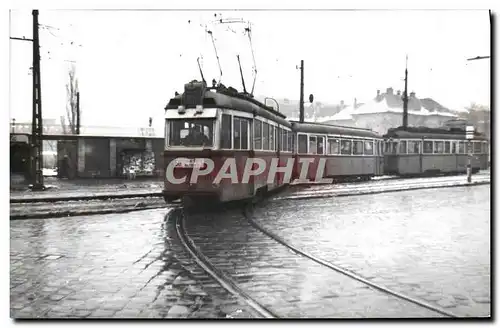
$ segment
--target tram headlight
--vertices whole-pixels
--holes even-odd
[[[203,111],[203,106],[201,105],[196,105],[196,113],[202,113]]]
[[[184,114],[186,111],[185,107],[181,105],[179,105],[178,108],[178,113],[180,114]]]

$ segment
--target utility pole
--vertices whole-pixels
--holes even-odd
[[[408,73],[407,66],[408,56],[406,56],[405,76],[405,88],[403,96],[403,129],[406,130],[408,126],[408,92],[407,87],[408,77]]]
[[[76,121],[76,134],[79,135],[80,135],[80,99],[80,94],[78,91],[76,94],[76,107],[77,111],[76,116],[77,114]]]
[[[31,172],[33,181],[32,190],[35,191],[44,190],[42,166],[43,164],[43,141],[42,136],[43,132],[42,117],[41,89],[40,66],[40,60],[39,43],[38,10],[32,10],[33,20],[33,102],[32,125],[32,137]]]
[[[304,60],[301,60],[301,64],[300,68],[301,72],[300,91],[300,99],[299,116],[300,116],[299,120],[302,124],[304,121]]]

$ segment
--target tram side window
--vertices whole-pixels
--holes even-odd
[[[277,132],[278,137],[277,139],[278,145],[278,149],[279,151],[283,151],[284,149],[284,144],[283,140],[284,136],[284,130],[280,127],[278,127]]]
[[[444,144],[444,153],[449,154],[450,152],[450,143],[449,141],[445,141]]]
[[[364,154],[367,155],[372,155],[374,154],[373,141],[364,141]]]
[[[234,125],[233,132],[233,149],[237,149],[237,150],[241,149],[241,138],[240,119],[236,117],[233,117],[233,127]]]
[[[309,139],[309,153],[312,154],[317,154],[317,143],[316,136],[310,136]]]
[[[264,122],[262,124],[262,140],[263,150],[269,150],[269,124]]]
[[[284,141],[285,137],[285,133],[286,131],[282,128],[278,128],[279,134],[278,132],[279,140],[279,150],[281,151],[285,151],[285,143]]]
[[[426,153],[433,153],[433,141],[424,141],[424,145],[423,152]]]
[[[301,154],[307,154],[307,149],[308,137],[309,136],[300,134],[299,136],[298,134],[298,153]]]
[[[340,147],[340,143],[338,139],[328,139],[328,154],[334,155],[338,155],[339,153]]]
[[[241,149],[245,149],[245,150],[250,148],[248,143],[249,137],[248,138],[249,132],[249,121],[246,119],[240,119],[240,123],[241,125],[240,129],[241,137]]]
[[[472,142],[466,142],[466,152],[467,154],[472,153],[473,147]]]
[[[399,143],[398,141],[393,141],[391,144],[391,153],[393,154],[397,154],[397,151]]]
[[[317,154],[323,155],[324,153],[324,137],[317,136]]]
[[[289,132],[288,136],[289,140],[289,143],[290,151],[294,152],[296,148],[295,149],[296,139],[296,135],[290,131]]]
[[[289,140],[289,136],[288,138],[289,131],[285,130],[283,130],[283,150],[286,151],[290,151],[290,147],[288,142]]]
[[[485,141],[482,143],[483,147],[482,153],[487,154],[488,152],[488,143]]]
[[[278,132],[278,129],[282,130],[279,128],[275,127],[274,130],[274,143],[277,145],[273,148],[276,150],[278,150],[280,146],[281,148],[281,143],[279,137],[280,139],[281,134],[280,133],[282,132]]]
[[[438,154],[442,154],[444,151],[444,145],[443,141],[435,141],[435,144],[434,153]]]
[[[342,141],[341,139],[341,154],[344,155],[351,155],[352,153],[352,142],[351,140],[347,140],[343,139]]]
[[[458,149],[458,153],[460,154],[464,154],[465,152],[465,146],[463,141],[459,141],[458,146],[459,144]]]
[[[284,130],[284,150],[287,151],[291,151],[290,136],[291,132],[287,130]]]
[[[399,142],[399,153],[402,154],[406,154],[407,152],[407,141],[403,140]]]
[[[457,143],[459,143],[455,141],[451,141],[451,152],[452,154],[456,154],[457,152]]]
[[[244,150],[248,149],[248,120],[244,118],[234,117],[233,118],[233,126],[234,124],[233,133],[233,149],[240,149]]]
[[[232,141],[231,133],[232,127],[232,119],[230,115],[224,114],[222,115],[221,134],[221,148],[227,149],[231,149],[232,147],[231,143]]]
[[[257,150],[261,150],[262,148],[262,122],[258,120],[254,120],[254,149]]]
[[[420,152],[420,141],[408,141],[407,144],[407,148],[408,154],[419,154]]]
[[[274,134],[275,127],[273,125],[269,125],[269,150],[275,151],[275,137],[274,139],[275,133]]]
[[[407,143],[407,153],[410,154],[415,154],[415,145],[416,141],[408,140]]]
[[[387,141],[385,142],[384,143],[384,153],[388,154],[389,152],[390,154],[391,144],[389,141]]]
[[[356,155],[363,155],[363,141],[358,140],[354,140],[353,143],[353,154]]]
[[[474,153],[481,153],[481,142],[479,141],[474,141],[473,145]]]

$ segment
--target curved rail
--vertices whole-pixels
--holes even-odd
[[[45,197],[39,197],[27,198],[23,197],[13,198],[10,199],[10,203],[14,204],[29,203],[40,203],[44,202],[51,203],[56,202],[77,201],[100,200],[120,199],[139,198],[149,198],[147,197],[156,198],[163,197],[163,192],[138,192],[136,193],[123,194],[103,193],[102,194],[96,193],[95,195],[79,196],[52,197],[51,196]]]
[[[291,245],[273,233],[264,228],[254,220],[249,212],[248,206],[244,211],[244,215],[252,226],[277,242],[288,248],[297,254],[299,254],[319,264],[329,268],[367,285],[385,293],[389,294],[404,300],[428,309],[443,315],[454,318],[458,318],[456,315],[448,311],[444,310],[426,302],[418,300],[409,296],[407,296],[376,283],[370,281],[360,276],[346,270],[337,265],[331,263],[314,256]]]
[[[187,235],[185,229],[183,215],[176,215],[175,223],[177,234],[182,245],[190,254],[200,267],[216,280],[221,286],[234,295],[241,298],[255,311],[263,318],[277,318],[279,317],[257,302],[241,289],[229,278],[222,272],[213,266],[210,262],[196,247],[192,241]]]

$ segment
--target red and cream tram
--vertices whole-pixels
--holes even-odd
[[[184,93],[170,100],[165,109],[165,148],[164,155],[166,168],[165,172],[164,197],[167,202],[180,198],[191,202],[195,198],[211,199],[222,202],[250,199],[257,195],[280,187],[286,184],[282,174],[277,174],[269,180],[267,172],[271,169],[273,158],[277,167],[286,165],[288,159],[292,157],[292,144],[293,136],[290,122],[285,120],[285,116],[247,95],[221,85],[208,89],[205,82],[193,81],[185,85]]]
[[[405,129],[401,128],[389,129],[388,133],[384,135],[385,141],[384,155],[385,173],[404,176],[409,175],[419,175],[452,174],[463,173],[467,172],[468,155],[472,153],[471,166],[473,173],[488,168],[488,143],[485,137],[476,133],[473,140],[465,140],[465,130],[450,130],[430,128],[409,128]]]
[[[293,129],[297,135],[296,168],[295,175],[299,175],[302,170],[300,162],[310,160],[307,178],[312,181],[323,177],[335,180],[367,180],[375,176],[383,175],[383,155],[382,150],[383,140],[381,136],[371,130],[351,127],[335,126],[326,124],[293,122]],[[323,176],[316,177],[318,173]]]

